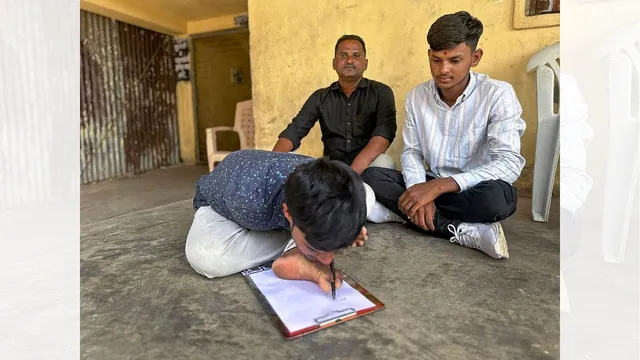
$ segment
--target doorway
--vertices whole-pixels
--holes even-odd
[[[235,109],[238,102],[251,99],[251,83],[249,41],[249,29],[216,32],[206,36],[193,39],[195,70],[196,110],[198,129],[198,147],[200,163],[207,163],[206,142],[206,129],[210,127],[223,126],[234,127]],[[233,132],[220,132],[218,136],[217,146],[219,150],[231,151],[238,150],[240,146],[239,137]]]

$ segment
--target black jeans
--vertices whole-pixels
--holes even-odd
[[[458,193],[447,193],[440,196],[434,201],[436,208],[436,213],[434,217],[434,223],[437,233],[442,236],[451,236],[451,232],[447,228],[450,223],[457,227],[461,222],[476,223],[488,223],[501,221],[509,217],[515,212],[517,204],[517,189],[503,180],[490,180],[481,182],[472,188]],[[376,200],[390,210],[404,219],[414,229],[424,231],[412,222],[399,210],[398,201],[406,189],[401,171],[377,167],[369,167],[361,175],[364,182],[371,186],[376,196]],[[427,175],[427,181],[435,179]]]

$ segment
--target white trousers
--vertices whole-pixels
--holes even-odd
[[[223,277],[274,260],[293,245],[290,232],[284,230],[262,231],[255,231],[246,229],[216,213],[210,206],[199,207],[196,212],[186,240],[185,251],[187,260],[194,270],[198,273],[209,278]],[[392,158],[383,153],[370,165],[395,169],[395,164]],[[365,183],[367,214],[368,216],[375,202],[375,196],[371,188]]]
[[[290,233],[284,230],[266,231],[254,231],[246,229],[216,213],[210,206],[201,207],[196,211],[192,225],[187,237],[185,248],[186,258],[196,272],[209,278],[221,277],[236,273],[248,268],[260,265],[276,258],[282,254],[290,238]]]

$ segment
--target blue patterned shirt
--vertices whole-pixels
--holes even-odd
[[[201,177],[197,184],[193,204],[195,210],[203,206],[210,206],[215,212],[247,229],[262,231],[282,229],[289,229],[289,224],[284,216],[282,206],[284,199],[284,184],[287,178],[297,166],[314,159],[310,157],[291,153],[280,153],[258,150],[240,150],[230,154],[214,168],[212,172]]]

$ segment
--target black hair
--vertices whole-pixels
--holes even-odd
[[[361,43],[363,48],[364,55],[366,55],[366,48],[364,40],[360,37],[361,36],[351,34],[347,34],[340,37],[337,41],[334,48],[334,56],[336,52],[337,52],[339,44],[344,41],[349,40],[355,40]]]
[[[294,225],[298,227],[305,236],[306,242],[314,249],[320,251],[335,251],[349,246],[355,241],[366,221],[366,195],[363,182],[356,172],[344,163],[321,158],[298,166],[289,176],[284,187],[285,201]]]
[[[435,51],[449,50],[464,42],[475,52],[480,38],[483,32],[483,26],[482,22],[465,11],[461,11],[451,14],[443,15],[433,23],[427,35],[427,40],[431,49]]]

